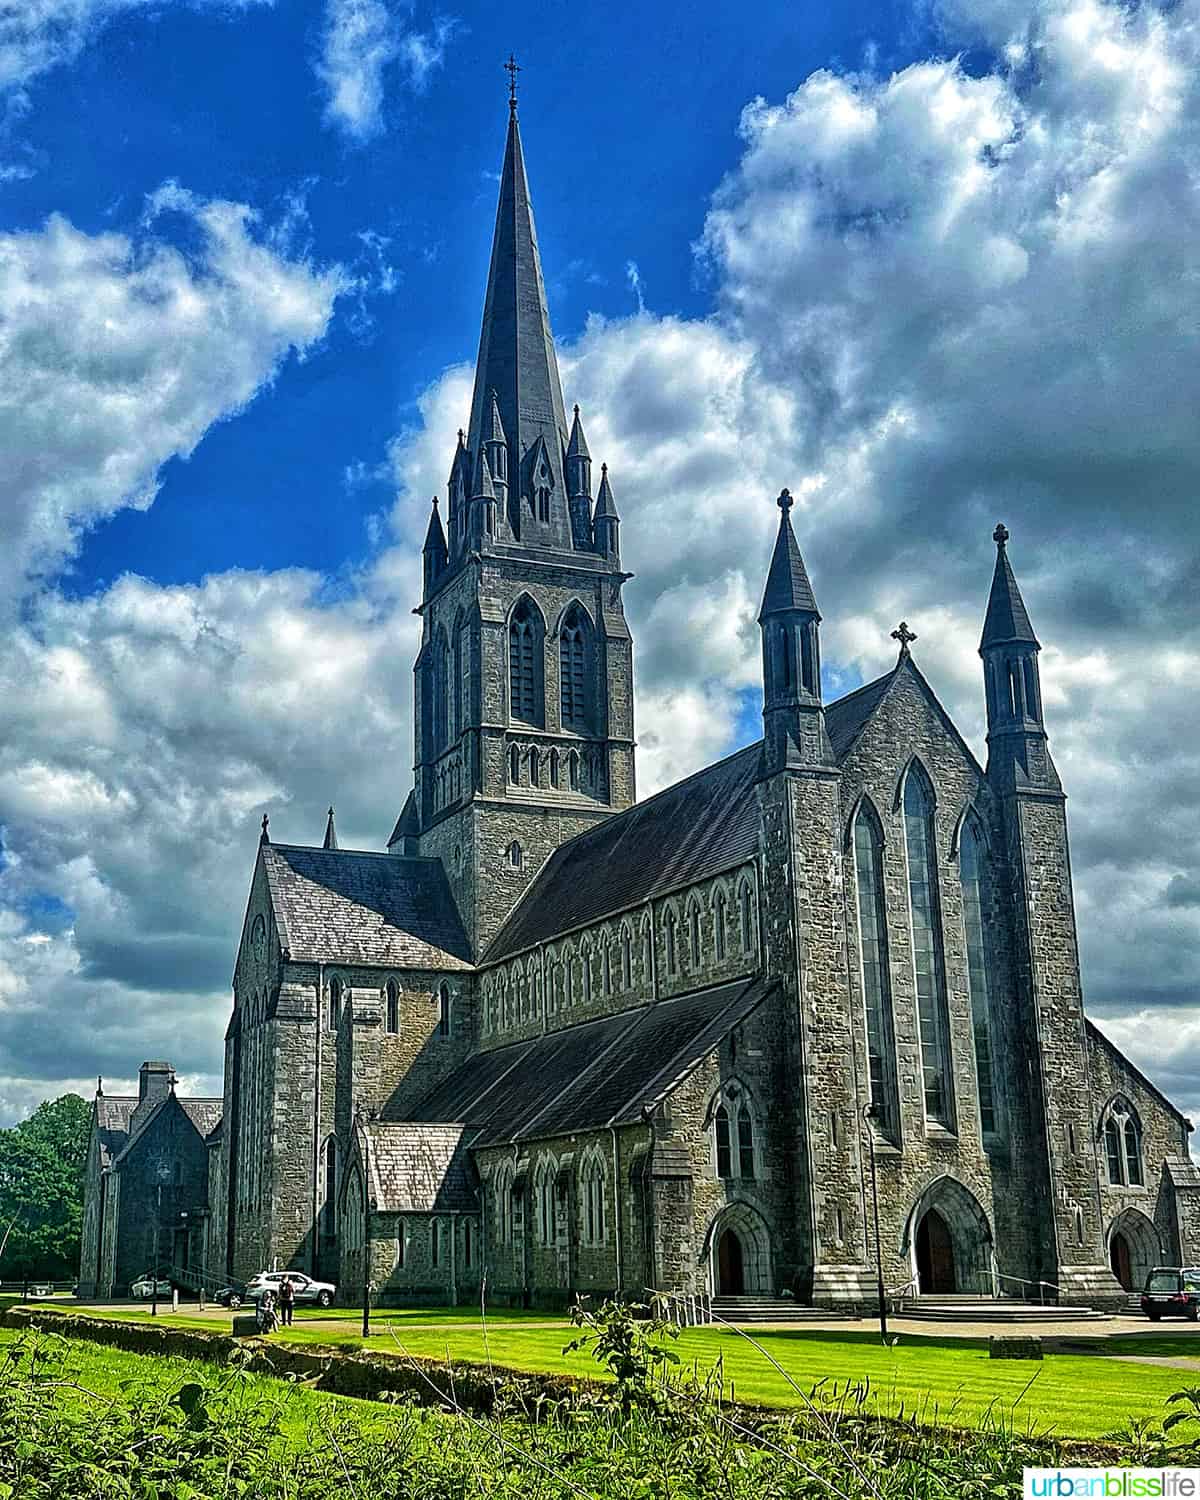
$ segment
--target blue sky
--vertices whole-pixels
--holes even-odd
[[[635,653],[640,789],[652,791],[756,735],[760,692],[756,609],[784,483],[820,606],[828,692],[841,692],[889,667],[901,616],[917,630],[915,657],[979,756],[984,755],[978,640],[999,518],[1012,530],[1010,553],[1041,641],[1048,728],[1067,790],[1087,1005],[1148,1072],[1200,1112],[1200,866],[1200,628],[1197,623],[1200,352],[1194,293],[1200,232],[1200,0],[922,0],[896,5],[405,6],[398,0],[38,0],[0,15],[0,1122],[101,1070],[117,1087],[146,1055],[171,1057],[193,1088],[216,1088],[234,948],[262,811],[282,839],[317,840],[332,800],[344,843],[381,848],[410,783],[412,607],[429,496],[443,488],[456,428],[465,422],[506,118],[504,58],[518,54],[523,135],[567,403],[581,402],[593,456],[608,460],[620,510]]]

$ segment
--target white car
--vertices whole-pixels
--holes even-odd
[[[131,1294],[134,1298],[148,1300],[155,1296],[156,1289],[154,1279],[147,1273],[135,1281],[131,1287]],[[171,1281],[167,1279],[159,1279],[157,1283],[157,1296],[170,1298],[173,1289]]]
[[[291,1282],[295,1292],[296,1304],[308,1303],[327,1308],[334,1302],[336,1291],[334,1284],[316,1280],[297,1270],[258,1272],[247,1285],[245,1293],[246,1300],[257,1300],[268,1290],[275,1294],[277,1304],[282,1283],[285,1279]]]

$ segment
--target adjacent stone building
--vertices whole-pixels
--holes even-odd
[[[566,419],[514,106],[510,118],[471,412],[452,459],[445,516],[435,500],[423,553],[422,640],[414,671],[415,780],[383,854],[339,849],[331,811],[322,848],[273,843],[265,820],[236,965],[225,1057],[224,1124],[208,1150],[206,1264],[241,1278],[270,1263],[340,1280],[348,1299],[368,1280],[382,1301],[477,1299],[560,1304],[578,1292],[790,1292],[803,1302],[860,1306],[874,1296],[877,1255],[888,1287],[1113,1303],[1155,1262],[1200,1258],[1200,1181],[1188,1157],[1189,1122],[1087,1021],[1082,1006],[1063,790],[1047,746],[1035,635],[999,528],[980,649],[988,728],[988,766],[980,766],[915,663],[904,624],[893,670],[833,703],[822,698],[819,611],[796,539],[786,490],[762,599],[763,739],[643,802],[636,801],[632,666],[615,490],[603,465],[597,481],[578,408]],[[111,1101],[97,1101],[95,1178],[116,1148]],[[873,1174],[878,1186],[879,1244],[869,1210]]]

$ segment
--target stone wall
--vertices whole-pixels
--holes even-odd
[[[748,863],[659,899],[638,906],[483,970],[480,977],[480,1047],[485,1050],[603,1015],[616,1013],[653,999],[667,998],[756,973],[761,966],[758,876],[755,864]],[[747,916],[744,942],[742,930],[743,897]],[[724,941],[718,944],[718,920],[723,924]]]

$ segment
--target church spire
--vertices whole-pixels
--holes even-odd
[[[983,661],[989,750],[988,775],[1006,789],[1030,786],[1059,791],[1060,783],[1048,751],[1043,715],[1038,658],[1040,648],[1007,554],[1008,530],[1001,522],[993,532],[997,555],[979,650]]]
[[[339,847],[335,826],[334,809],[332,805],[328,808],[327,821],[323,844],[323,849],[337,851]]]
[[[763,775],[785,769],[833,761],[824,719],[820,679],[819,625],[821,618],[789,516],[794,500],[786,488],[778,498],[780,522],[758,619],[762,635],[764,698]]]
[[[438,499],[435,495],[432,500],[431,514],[423,547],[423,571],[424,595],[427,599],[435,588],[447,565],[447,546],[438,508]]]
[[[516,108],[510,110],[467,442],[473,455],[488,438],[494,412],[506,440],[509,525],[519,538],[571,547],[563,457],[567,431],[559,373],[551,330]]]

